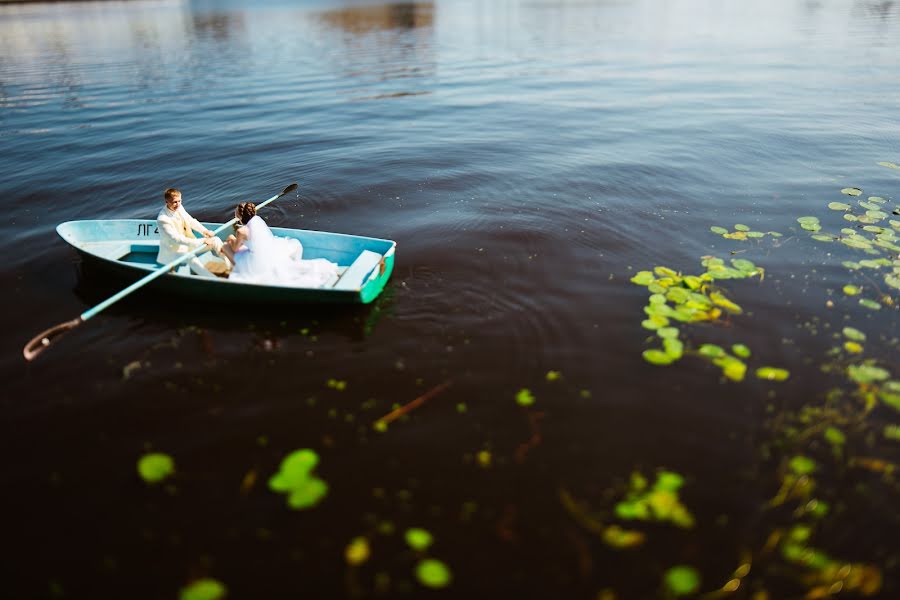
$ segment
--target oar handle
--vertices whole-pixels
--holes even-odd
[[[23,352],[24,358],[30,362],[60,336],[83,323],[123,298],[192,258],[202,250],[206,249],[205,243],[182,255],[178,258],[159,268],[83,313],[77,318],[54,326],[42,332],[33,338],[25,345]],[[282,192],[257,205],[257,211],[281,197],[297,189],[298,185],[294,183],[285,188]],[[238,218],[233,218],[228,222],[222,225],[212,233],[216,235],[235,223]]]

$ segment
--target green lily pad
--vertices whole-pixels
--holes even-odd
[[[745,232],[750,231],[750,227],[746,225],[742,224],[737,224],[733,226],[736,231]]]
[[[756,265],[752,262],[748,260],[744,259],[732,259],[731,261],[733,266],[737,269],[744,272],[750,273],[756,271]]]
[[[863,352],[864,348],[862,345],[854,341],[846,341],[844,344],[844,349],[848,352],[852,354],[859,354]]]
[[[657,335],[661,338],[665,339],[672,338],[677,338],[679,334],[679,330],[674,327],[665,327],[657,329]]]
[[[797,455],[792,458],[789,464],[791,470],[798,475],[808,475],[816,470],[816,463],[811,459],[802,455]]]
[[[159,483],[174,473],[174,461],[169,455],[162,453],[150,453],[142,456],[138,461],[137,466],[137,470],[141,478],[146,482],[152,484]]]
[[[679,565],[669,569],[664,576],[664,583],[665,587],[670,594],[677,597],[690,595],[695,593],[699,590],[701,582],[700,576],[696,569],[692,567],[684,565]]]
[[[846,295],[853,296],[859,295],[862,289],[855,285],[849,284],[843,287],[842,290]]]
[[[817,233],[810,236],[813,239],[818,240],[816,241],[831,242],[835,239],[833,236],[826,234],[819,234]]]
[[[853,196],[859,196],[862,194],[862,190],[858,188],[852,187],[844,188],[841,191],[842,194]]]
[[[713,226],[709,228],[711,232],[721,235],[725,234],[729,232],[728,230],[722,227],[718,226]]]
[[[717,358],[721,357],[725,355],[724,349],[717,345],[711,344],[702,344],[698,350],[699,354],[706,357],[711,358]]]
[[[732,347],[732,352],[737,356],[741,358],[750,358],[751,354],[750,348],[743,344],[734,344]]]
[[[809,223],[810,224],[815,223],[819,223],[819,218],[812,216],[805,216],[797,218],[797,222],[801,224],[801,225]]]
[[[843,328],[842,332],[844,336],[851,340],[859,342],[864,342],[866,339],[866,335],[861,331],[855,328],[847,326]]]
[[[756,370],[756,377],[760,379],[775,381],[783,381],[789,378],[789,371],[780,368],[768,367],[761,367]]]
[[[881,310],[881,304],[876,301],[866,298],[862,298],[858,301],[860,305],[871,310]]]
[[[676,360],[674,357],[661,350],[655,349],[647,349],[642,354],[643,358],[648,362],[655,365],[666,365],[670,364]]]
[[[217,580],[210,578],[202,578],[194,581],[180,591],[179,600],[219,600],[224,599],[227,593],[227,587]]]
[[[517,392],[516,397],[516,402],[521,406],[525,407],[533,405],[535,401],[535,398],[532,394],[527,388],[523,388]]]
[[[663,345],[665,353],[674,360],[677,360],[681,358],[683,354],[683,343],[676,338],[663,338]]]
[[[316,477],[310,477],[290,490],[288,497],[288,504],[292,509],[301,510],[311,508],[319,504],[327,494],[328,490],[328,484],[322,480]]]
[[[413,550],[422,551],[428,548],[433,543],[433,537],[427,530],[419,528],[409,528],[405,533],[405,541]]]
[[[632,282],[637,284],[646,286],[653,282],[655,278],[652,272],[648,271],[641,271],[631,278]]]
[[[854,215],[849,213],[843,214],[843,218],[848,221],[853,222],[857,221],[858,219],[859,218]]]
[[[832,210],[843,211],[851,210],[851,206],[848,204],[840,202],[832,202],[828,204],[828,208]]]
[[[765,235],[764,233],[756,231],[747,231],[746,234],[748,238],[758,239],[764,237]]]
[[[890,377],[890,373],[885,369],[869,364],[862,364],[858,365],[851,365],[847,367],[847,375],[853,380],[859,383],[872,383],[885,380]]]
[[[884,161],[876,163],[880,166],[881,166],[893,169],[900,169],[900,165],[898,165],[892,162],[891,162]]]
[[[441,561],[434,559],[426,559],[419,562],[416,567],[416,576],[419,582],[423,585],[430,588],[443,588],[450,584],[452,580],[452,576],[448,567]]]

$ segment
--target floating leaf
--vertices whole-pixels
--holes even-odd
[[[848,204],[840,202],[832,202],[828,204],[828,208],[832,210],[843,211],[850,210],[851,206]]]
[[[843,344],[846,351],[852,354],[857,354],[862,353],[864,349],[862,345],[856,342],[852,341],[847,341]]]
[[[426,559],[419,562],[416,568],[416,577],[422,585],[432,588],[441,588],[445,587],[451,583],[452,577],[449,568],[441,561],[434,559]]]
[[[732,259],[732,263],[735,268],[741,271],[751,273],[756,271],[756,265],[752,262],[748,260],[744,259]]]
[[[847,188],[843,188],[841,191],[842,194],[853,196],[859,196],[862,194],[862,190],[858,188],[852,187]]]
[[[881,310],[881,304],[876,301],[867,298],[863,298],[859,300],[859,304],[864,307],[873,310]]]
[[[789,378],[789,371],[780,368],[768,367],[762,367],[756,370],[756,377],[761,379],[773,381],[783,381]]]
[[[210,578],[202,578],[194,581],[180,591],[179,600],[220,600],[226,597],[227,591],[226,586],[217,580]]]
[[[728,230],[722,227],[718,226],[712,226],[711,228],[710,226],[710,231],[717,234],[722,235],[728,233]]]
[[[292,452],[282,460],[278,472],[269,479],[269,487],[272,491],[287,494],[287,503],[291,508],[299,510],[310,508],[317,505],[327,494],[329,484],[311,474],[319,460],[317,453],[310,449],[301,449]]]
[[[855,328],[847,326],[843,328],[842,332],[844,336],[851,340],[859,342],[864,342],[866,339],[866,335],[861,331]]]
[[[798,475],[810,475],[816,468],[816,463],[811,459],[802,455],[797,455],[792,458],[789,464],[791,470]]]
[[[849,284],[841,288],[846,295],[853,296],[857,295],[861,293],[861,289],[855,285]]]
[[[676,359],[665,352],[657,349],[650,349],[644,351],[642,354],[643,358],[648,362],[655,365],[666,365],[670,364]]]
[[[877,165],[893,169],[900,169],[900,165],[898,165],[892,162],[888,162],[884,161],[885,162],[878,162]]]
[[[352,566],[357,566],[367,561],[370,556],[370,548],[368,540],[364,537],[360,536],[353,539],[345,549],[344,555],[346,562]]]
[[[413,550],[422,551],[428,548],[432,544],[433,538],[431,534],[426,530],[419,528],[409,528],[405,533],[405,541]]]
[[[747,233],[743,231],[734,231],[736,232],[724,234],[723,237],[729,239],[740,240],[742,241],[747,239]]]
[[[747,367],[745,363],[737,358],[727,355],[713,360],[713,362],[722,369],[722,374],[727,378],[733,381],[742,381],[745,376]]]
[[[632,282],[637,284],[646,286],[653,282],[655,278],[652,272],[648,271],[640,271],[633,277],[631,279]]]
[[[152,484],[159,483],[174,473],[174,461],[169,455],[162,453],[150,453],[142,456],[138,461],[137,466],[137,470],[141,478],[146,482]]]
[[[710,358],[717,358],[725,355],[724,349],[719,346],[712,344],[702,344],[698,350],[701,355]]]
[[[888,371],[882,368],[872,365],[864,364],[858,365],[851,365],[847,367],[847,375],[853,380],[859,383],[872,383],[888,379],[890,375]]]
[[[742,224],[737,224],[733,226],[736,231],[745,232],[749,231],[750,229],[751,228],[746,225]]]
[[[665,339],[670,338],[674,338],[678,337],[679,333],[678,329],[674,327],[664,327],[657,330],[657,335],[661,338]]]
[[[675,596],[684,596],[694,594],[700,587],[700,576],[696,569],[692,567],[684,565],[680,565],[671,568],[665,573],[664,578],[665,586],[669,593]]]
[[[732,352],[737,356],[741,358],[749,358],[751,355],[751,351],[746,345],[742,344],[734,344],[732,347]]]
[[[844,433],[839,429],[833,426],[830,426],[825,429],[824,436],[827,441],[833,445],[840,446],[844,444],[846,440]]]
[[[535,398],[532,394],[527,388],[523,388],[517,392],[516,397],[516,402],[521,406],[525,407],[533,405],[535,401]]]
[[[663,343],[665,354],[669,356],[673,361],[681,358],[683,354],[683,343],[676,338],[664,338]]]
[[[322,480],[316,477],[311,477],[291,490],[288,497],[288,504],[292,509],[301,510],[314,507],[321,502],[327,494],[328,490],[328,484]]]
[[[813,239],[818,240],[816,241],[831,242],[835,239],[833,236],[826,234],[819,234],[817,233],[810,236]]]

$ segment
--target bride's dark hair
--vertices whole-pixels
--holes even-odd
[[[241,223],[245,225],[256,215],[256,205],[251,202],[242,202],[237,206],[236,213]]]

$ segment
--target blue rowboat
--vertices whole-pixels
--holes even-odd
[[[231,281],[227,278],[194,274],[186,264],[150,282],[151,288],[160,292],[224,302],[273,303],[368,303],[375,299],[383,289],[393,269],[396,243],[390,240],[326,232],[272,227],[274,235],[297,239],[303,245],[303,259],[325,258],[339,265],[340,277],[333,287],[321,288],[285,286]],[[159,247],[159,234],[155,220],[124,220],[85,220],[64,222],[57,227],[58,234],[76,250],[85,261],[123,279],[135,281],[159,268],[156,259]],[[215,272],[215,265],[226,266],[221,259],[208,252],[198,258]],[[216,230],[221,224],[203,223],[210,230]],[[228,231],[218,234],[222,239]]]

